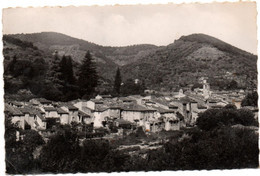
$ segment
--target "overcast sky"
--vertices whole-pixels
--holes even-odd
[[[47,31],[51,31],[58,32],[99,44],[109,46],[121,46],[145,43],[160,45],[166,45],[172,43],[176,39],[183,35],[188,35],[194,33],[202,33],[210,35],[220,39],[237,47],[255,54],[257,53],[257,35],[256,18],[257,12],[255,3],[243,3],[238,3],[185,4],[177,5],[170,4],[166,5],[148,5],[116,6],[111,6],[73,7],[21,8],[4,9],[3,14],[3,34],[27,33],[31,33]]]

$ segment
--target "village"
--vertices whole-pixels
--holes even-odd
[[[94,98],[87,101],[79,99],[68,102],[56,102],[47,100],[43,98],[34,98],[27,102],[10,101],[5,103],[5,113],[10,118],[12,123],[25,130],[30,129],[38,131],[43,136],[47,139],[50,134],[54,132],[53,127],[57,124],[63,125],[75,123],[77,127],[77,131],[81,132],[82,139],[91,138],[103,138],[123,135],[124,130],[131,132],[139,127],[146,133],[156,133],[162,131],[177,131],[184,127],[191,127],[195,125],[198,114],[212,108],[221,108],[229,104],[235,105],[237,109],[241,109],[241,103],[246,93],[242,90],[236,92],[220,91],[211,91],[210,86],[207,82],[206,78],[200,78],[200,83],[203,84],[203,89],[197,88],[192,91],[191,90],[184,92],[181,88],[179,92],[175,92],[171,95],[160,96],[148,95],[147,96],[133,95],[125,97],[113,97],[110,95],[98,95]],[[258,108],[249,106],[243,107],[252,111],[257,119],[258,115]],[[18,141],[21,136],[17,135]]]

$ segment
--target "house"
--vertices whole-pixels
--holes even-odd
[[[22,102],[12,101],[11,100],[8,104],[14,107],[19,108],[20,108],[24,106]]]
[[[39,110],[40,109],[36,109],[33,107],[25,106],[21,108],[16,108],[6,104],[5,109],[5,113],[7,113],[10,115],[12,124],[13,123],[18,125],[17,126],[23,129],[28,129],[42,130],[46,129],[47,126],[45,116],[44,118],[44,113]]]
[[[99,100],[102,99],[111,99],[113,97],[110,95],[98,95],[94,98]]]
[[[209,108],[213,106],[216,106],[217,104],[217,100],[215,99],[210,98],[208,99],[207,99],[205,103],[207,108]]]
[[[45,117],[44,113],[43,113],[39,111],[37,111],[39,112],[35,111],[34,127],[36,130],[45,130],[47,127],[47,119],[46,121]]]
[[[134,124],[126,120],[122,119],[117,119],[114,121],[114,125],[120,128],[127,129],[131,129],[132,128]]]
[[[25,116],[24,115],[21,111],[14,107],[10,105],[5,103],[5,109],[4,111],[7,116],[5,117],[8,118],[8,115],[11,119],[11,123],[15,124],[19,127],[23,129],[25,129],[25,119],[24,121]]]
[[[68,113],[68,124],[70,124],[72,122],[80,123],[81,121],[81,120],[78,114],[79,113],[78,111],[79,109],[70,103],[60,103],[60,108]]]
[[[57,108],[57,112],[59,116],[60,120],[60,124],[69,124],[69,113],[61,108]]]
[[[29,101],[30,102],[36,106],[43,107],[52,107],[52,101],[50,101],[44,98],[34,98]]]
[[[129,121],[133,123],[136,123],[137,125],[142,126],[144,125],[144,122],[149,121],[149,119],[155,118],[154,117],[156,110],[152,109],[149,109],[139,105],[135,104],[128,104],[130,105],[125,105],[122,107],[121,114],[121,118],[125,120]]]
[[[79,109],[78,113],[80,121],[82,124],[94,124],[94,117],[80,110]]]
[[[166,131],[170,131],[171,130],[175,131],[176,130],[180,130],[181,124],[179,119],[173,119],[167,118],[169,119],[166,119],[165,123],[165,127],[164,127]]]

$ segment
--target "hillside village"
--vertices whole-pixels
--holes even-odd
[[[220,91],[211,91],[210,86],[205,77],[199,80],[203,85],[203,89],[197,88],[192,91],[183,92],[182,88],[179,92],[175,92],[171,95],[165,96],[146,95],[148,96],[133,95],[125,97],[113,97],[110,95],[98,95],[94,98],[89,100],[83,100],[79,99],[68,102],[60,102],[50,101],[43,98],[34,98],[27,102],[11,101],[5,103],[5,114],[11,118],[12,123],[23,129],[32,129],[37,131],[41,134],[46,137],[54,126],[58,124],[64,125],[75,123],[79,131],[84,132],[82,138],[108,137],[110,134],[121,135],[123,130],[128,130],[133,131],[138,127],[142,127],[143,131],[147,133],[154,133],[162,131],[180,130],[183,127],[190,127],[195,125],[199,113],[206,111],[208,109],[221,108],[229,104],[233,104],[240,110],[242,100],[245,96],[246,92],[242,90],[236,92]],[[255,118],[258,119],[258,108],[249,106],[244,108],[250,109],[255,114]]]
[[[7,8],[3,9],[3,34],[2,39],[4,98],[4,158],[5,174],[17,175],[94,173],[133,172],[146,172],[157,171],[157,175],[170,171],[188,171],[213,170],[254,169],[259,168],[259,127],[257,49],[257,27],[255,18],[257,14],[257,4],[253,2],[221,3],[213,2],[211,3],[159,4],[74,6]]]
[[[183,37],[168,46],[138,45],[123,47],[106,47],[97,45],[56,33],[35,33],[37,34],[4,35],[4,58],[5,121],[6,161],[8,173],[74,172],[152,170],[193,169],[253,167],[258,167],[258,119],[256,66],[257,56],[248,53],[210,36],[199,34]],[[199,158],[195,163],[193,158]]]

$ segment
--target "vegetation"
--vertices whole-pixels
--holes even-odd
[[[80,90],[81,97],[82,96],[90,97],[95,91],[95,88],[98,84],[98,77],[95,66],[92,60],[92,57],[89,51],[88,51],[79,70],[79,74],[78,83]]]
[[[30,173],[36,171],[34,170],[38,170],[38,165],[36,161],[35,163],[34,156],[34,152],[36,148],[44,144],[45,143],[40,135],[36,131],[32,130],[23,130],[19,129],[16,125],[11,123],[9,116],[7,115],[5,119],[5,141],[6,159],[5,157],[6,165],[6,172],[10,174],[17,174]],[[19,139],[17,135],[18,131],[22,138]]]
[[[121,77],[119,68],[118,68],[115,76],[114,87],[114,92],[119,95],[120,94],[121,82]]]
[[[256,63],[257,57],[251,54],[236,48],[212,37],[201,34],[196,35],[191,35],[184,37],[165,47],[160,48],[135,62],[123,66],[121,70],[125,78],[126,79],[135,77],[134,78],[145,80],[147,87],[152,87],[153,89],[160,90],[162,86],[167,90],[173,90],[178,89],[181,87],[185,87],[190,84],[195,84],[199,77],[205,76],[209,78],[209,82],[213,85],[212,88],[223,90],[223,89],[232,90],[239,88],[256,87],[256,84],[251,82],[256,79],[257,73]],[[225,76],[227,71],[233,74],[228,78]],[[226,49],[225,46],[229,46]]]
[[[125,83],[124,81],[124,83],[121,87],[121,95],[125,96],[132,95],[136,95],[141,94],[141,95],[143,94],[145,89],[146,89],[145,87],[145,83],[140,81],[135,82],[133,79],[128,79],[128,81],[127,79]]]
[[[50,173],[103,172],[128,171],[150,171],[173,170],[192,170],[211,169],[258,168],[258,135],[254,129],[246,126],[257,125],[254,120],[250,111],[245,109],[241,109],[237,110],[234,106],[229,105],[221,109],[210,109],[199,115],[198,120],[197,127],[182,130],[175,133],[171,132],[167,132],[169,141],[163,144],[161,148],[141,152],[140,147],[134,147],[122,150],[117,150],[118,146],[123,144],[140,143],[141,140],[150,138],[139,127],[136,132],[127,135],[124,139],[115,139],[110,142],[102,139],[98,140],[86,140],[80,143],[76,124],[56,126],[56,133],[45,145],[40,135],[36,132],[31,130],[23,132],[24,136],[23,140],[17,141],[15,133],[19,129],[9,123],[11,122],[6,120],[6,132],[5,136],[6,142],[7,173],[15,174],[20,173],[24,174],[29,173]],[[37,155],[32,155],[38,146],[42,146]],[[137,153],[130,155],[129,152]],[[28,152],[21,152],[26,150]]]
[[[208,76],[212,88],[223,90],[231,90],[250,87],[256,87],[257,72],[256,66],[257,56],[243,51],[213,37],[201,34],[196,34],[182,37],[171,44],[167,46],[159,47],[152,45],[136,45],[124,47],[105,47],[57,33],[45,32],[43,33],[9,35],[6,37],[15,39],[33,44],[37,42],[38,50],[28,46],[25,50],[35,50],[33,54],[26,54],[38,56],[41,52],[46,62],[46,54],[53,53],[56,49],[64,52],[71,56],[76,78],[78,70],[77,64],[81,63],[87,50],[91,50],[93,61],[95,59],[96,69],[99,74],[99,79],[100,83],[97,87],[100,92],[112,92],[114,84],[114,73],[119,65],[122,78],[122,83],[129,79],[137,79],[145,81],[147,87],[158,90],[162,87],[166,90],[177,90],[190,84],[195,84],[200,76]],[[7,47],[4,51],[5,58],[10,59],[12,56],[10,51],[14,48]],[[225,76],[226,72],[232,73],[229,79]],[[9,39],[4,43],[10,43]]]
[[[218,128],[222,126],[230,126],[234,125],[239,124],[247,126],[258,126],[258,122],[254,119],[254,115],[250,110],[246,109],[236,109],[235,107],[227,105],[225,108],[219,109],[209,109],[199,115],[199,117],[197,120],[197,125],[200,129],[208,131],[211,130]]]
[[[244,106],[252,106],[257,107],[258,105],[258,93],[256,92],[251,92],[253,93],[248,93],[244,99],[242,101],[241,105]]]

